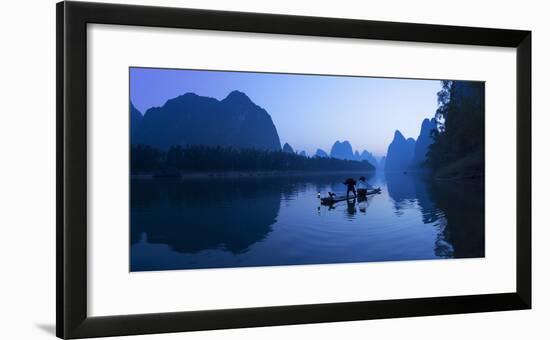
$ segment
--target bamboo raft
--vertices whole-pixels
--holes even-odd
[[[352,200],[356,198],[352,195],[348,196],[344,195],[337,195],[321,197],[319,192],[318,195],[322,204],[333,204],[341,201]],[[380,188],[376,188],[374,189],[367,190],[363,189],[364,190],[360,189],[357,191],[357,198],[365,198],[370,195],[378,194],[382,193]]]

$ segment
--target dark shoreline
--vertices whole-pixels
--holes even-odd
[[[443,175],[437,172],[432,172],[428,170],[410,170],[406,171],[388,171],[383,174],[394,174],[406,176],[409,175],[424,177],[422,178],[437,181],[452,181],[456,182],[475,181],[483,181],[485,178],[483,173],[475,172],[470,173],[466,174],[457,174],[453,176]]]
[[[131,174],[130,179],[151,179],[174,178],[188,179],[211,178],[244,178],[267,177],[288,177],[333,175],[342,174],[344,175],[355,174],[359,175],[364,174],[375,174],[377,171],[359,171],[355,170],[347,171],[344,170],[340,171],[211,171],[179,172],[179,175],[167,176],[156,176],[156,173],[152,172],[147,172],[136,174]]]

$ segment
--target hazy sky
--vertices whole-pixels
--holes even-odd
[[[130,68],[130,98],[136,108],[143,113],[148,109],[155,106],[162,106],[167,100],[188,92],[221,100],[234,90],[239,90],[247,94],[252,101],[263,108],[270,114],[279,134],[281,145],[287,142],[296,150],[304,150],[311,156],[319,147],[328,153],[336,140],[349,140],[354,150],[366,149],[378,156],[385,155],[396,129],[401,131],[405,137],[418,137],[422,120],[433,116],[437,107],[436,93],[441,89],[439,81],[425,80],[283,74],[184,70],[164,69]]]

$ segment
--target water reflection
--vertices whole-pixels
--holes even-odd
[[[353,217],[356,213],[357,212],[356,205],[356,199],[354,198],[346,201],[347,209],[346,211],[349,219],[353,219]]]
[[[454,258],[481,257],[485,256],[484,201],[484,187],[480,181],[464,181],[459,183],[434,181],[427,186],[429,193],[435,204],[444,215],[445,228],[442,232],[446,241],[454,247]]]
[[[387,172],[385,176],[388,192],[394,203],[395,213],[397,216],[401,215],[403,209],[410,208],[417,204],[422,214],[423,223],[433,223],[439,219],[437,207],[430,195],[428,186],[432,181],[423,174],[411,174],[395,173]]]
[[[393,200],[395,213],[398,217],[399,216],[403,215],[403,210],[411,207],[417,197],[416,194],[415,179],[419,179],[415,176],[407,175],[399,173],[386,173],[385,175],[388,193]]]
[[[132,182],[131,221],[132,226],[131,243],[141,240],[142,233],[146,234],[148,243],[169,244],[177,252],[192,253],[211,248],[221,248],[234,253],[241,253],[251,245],[263,239],[271,230],[271,225],[275,222],[280,208],[281,192],[291,193],[292,189],[273,181],[267,182],[251,179],[237,181],[229,180],[202,180],[172,182],[168,180],[140,181]]]
[[[458,258],[471,257],[484,257],[484,190],[483,183],[479,181],[435,181],[424,175],[393,173],[385,173],[389,196],[394,200],[395,214],[399,217],[402,213],[403,209],[412,208],[417,204],[424,224],[433,224],[437,229],[437,234],[434,250],[437,256]]]
[[[346,192],[341,180],[358,174],[318,175],[282,177],[214,178],[178,180],[131,180],[131,271],[149,270],[333,263],[472,257],[484,257],[484,193],[482,183],[435,182],[421,176],[389,173],[369,176],[368,181],[383,190],[381,194],[339,202],[329,206],[320,206],[316,192]]]

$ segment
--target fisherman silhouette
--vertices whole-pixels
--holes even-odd
[[[355,190],[356,181],[352,178],[348,178],[342,183],[347,186],[346,198],[347,197],[348,199],[350,191],[351,192],[353,192],[355,198],[357,197],[356,188]]]
[[[364,176],[360,176],[359,179],[357,186],[357,194],[361,197],[366,197],[367,195],[367,189],[372,188],[372,187],[368,182],[367,184],[366,179]]]

